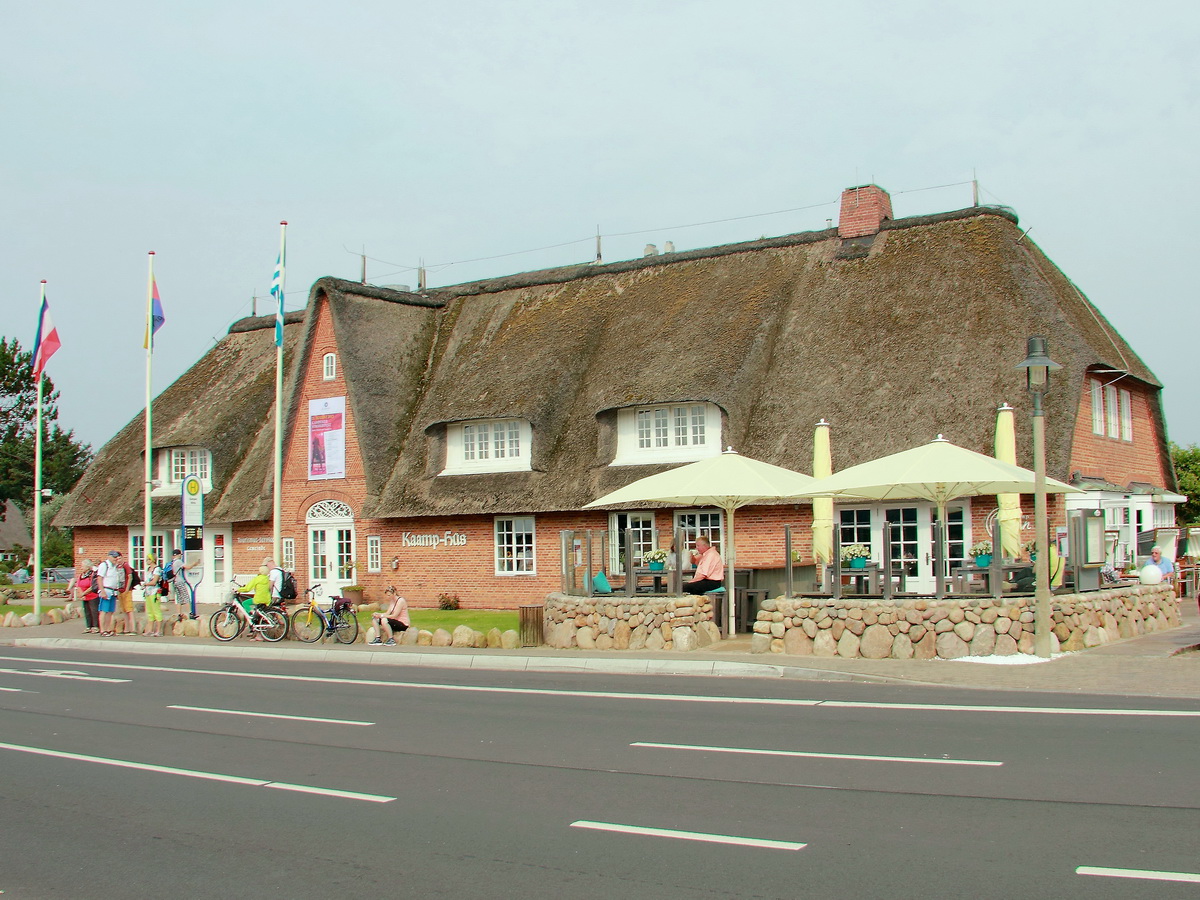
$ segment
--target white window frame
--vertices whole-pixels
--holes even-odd
[[[198,446],[165,447],[156,451],[157,484],[152,491],[152,496],[178,496],[182,483],[187,476],[194,473],[200,478],[203,493],[208,493],[212,487],[212,462],[211,451]]]
[[[676,531],[682,529],[684,533],[684,547],[680,549],[678,554],[682,568],[687,569],[693,567],[690,551],[695,549],[695,539],[700,533],[708,538],[711,546],[715,547],[724,559],[724,544],[725,518],[723,512],[716,508],[698,508],[676,511],[673,517],[673,526]]]
[[[1119,393],[1120,435],[1122,441],[1129,442],[1133,442],[1132,399],[1130,390],[1121,389]]]
[[[295,571],[295,538],[282,538],[281,543],[281,548],[282,558],[279,563],[281,567],[290,571]]]
[[[506,516],[494,518],[494,553],[495,575],[501,577],[536,575],[536,521],[534,516]]]
[[[367,563],[367,571],[371,573],[376,573],[381,572],[382,566],[381,537],[377,535],[368,535],[366,539]]]
[[[1117,389],[1110,383],[1104,387],[1108,438],[1118,439],[1120,435],[1119,408]]]
[[[471,420],[447,425],[446,466],[439,475],[471,474],[497,472],[531,471],[532,427],[528,420],[510,419]]]
[[[329,381],[335,380],[337,375],[337,362],[335,353],[331,352],[323,355],[322,365],[323,381]]]
[[[1090,381],[1090,388],[1092,411],[1092,430],[1094,434],[1103,436],[1105,432],[1105,410],[1102,383],[1093,377]]]
[[[655,515],[653,511],[630,510],[609,513],[609,533],[611,537],[609,544],[609,563],[610,571],[615,574],[624,574],[626,570],[621,556],[624,550],[624,543],[621,537],[620,518],[625,517],[626,528],[634,533],[633,550],[635,565],[644,565],[643,558],[646,553],[655,548],[655,541],[657,533]]]
[[[695,461],[719,454],[722,446],[721,413],[716,404],[700,402],[680,402],[622,409],[617,412],[617,450],[611,466],[638,465]]]

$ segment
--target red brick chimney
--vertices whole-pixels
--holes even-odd
[[[838,235],[843,238],[862,237],[878,233],[882,222],[893,218],[890,197],[886,191],[876,185],[870,184],[844,190],[842,194],[838,227]]]

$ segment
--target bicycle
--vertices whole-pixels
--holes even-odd
[[[210,631],[218,641],[227,642],[234,640],[244,631],[248,629],[258,633],[265,641],[278,642],[287,635],[289,628],[288,617],[276,606],[254,606],[248,613],[239,600],[250,595],[241,595],[236,591],[239,586],[235,580],[230,580],[231,592],[228,601],[213,614],[209,621]]]
[[[327,609],[320,607],[316,598],[321,592],[321,584],[314,584],[303,592],[308,598],[307,605],[295,611],[291,618],[291,629],[297,640],[307,643],[313,643],[332,635],[339,643],[350,644],[356,641],[359,630],[359,623],[348,599],[336,596],[331,597],[332,605]]]

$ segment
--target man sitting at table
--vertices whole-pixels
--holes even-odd
[[[683,589],[686,593],[698,595],[712,591],[724,584],[724,564],[721,556],[705,536],[697,536],[692,554],[696,566],[692,578],[683,584]]]
[[[1028,564],[1024,567],[1010,572],[1009,580],[1004,583],[1004,590],[1025,593],[1032,592],[1035,585],[1035,575],[1032,560],[1027,552],[1022,551],[1021,555],[1016,558],[1016,564]]]

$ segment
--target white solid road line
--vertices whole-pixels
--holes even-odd
[[[168,705],[168,709],[187,711],[278,719],[327,724],[334,724],[358,726],[372,726],[375,722],[289,715],[239,710],[198,707],[183,705]]]
[[[1076,874],[1109,877],[1145,880],[1167,881],[1193,883],[1200,883],[1200,874],[1196,873],[1165,872],[1161,871],[1098,867],[1080,866],[1075,869]]]
[[[85,673],[68,670],[25,670],[6,668],[0,668],[0,673],[53,678],[111,683],[130,683],[130,679],[121,679],[96,676],[90,676]]]
[[[18,688],[4,687],[0,687],[0,691],[7,692],[24,692],[23,690]]]
[[[131,671],[164,672],[273,681],[288,681],[311,684],[334,684],[435,691],[597,699],[759,706],[872,709],[884,711],[907,711],[1001,713],[1096,716],[1103,717],[1167,717],[1200,718],[1200,710],[965,705],[921,703],[865,702],[790,698],[772,698],[524,688],[393,681],[217,670],[182,667],[71,661],[71,665]],[[0,656],[0,660],[61,663],[55,660]]]
[[[922,758],[796,751],[743,748],[646,742],[634,742],[629,746],[657,749],[700,751],[720,753],[790,757],[816,758],[873,762],[910,763],[944,765],[998,767],[1004,764],[1000,761],[965,760],[946,758]]]
[[[674,830],[581,820],[572,823],[569,827],[646,836],[662,837],[702,842],[785,850],[800,850],[807,846],[805,843],[791,842],[724,835]]]
[[[7,743],[0,743],[0,750],[8,750],[55,758],[92,763],[122,768],[208,780],[253,787],[267,787],[303,793],[380,803],[391,802],[397,798],[386,796],[275,782],[239,776],[207,772],[121,760]]]

